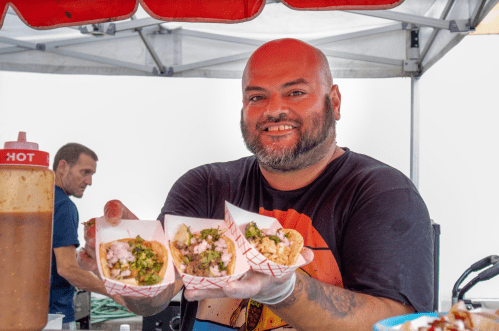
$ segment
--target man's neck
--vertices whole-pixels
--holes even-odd
[[[55,185],[59,187],[63,190],[65,194],[69,196],[69,195],[65,190],[63,186],[61,178],[56,175],[55,178]]]
[[[335,144],[334,145],[329,152],[317,163],[304,169],[287,172],[275,172],[264,169],[260,165],[261,172],[272,188],[282,191],[289,191],[301,188],[311,183],[322,173],[329,163],[346,152]]]
[[[60,177],[56,175],[55,178],[55,185],[61,187],[59,188],[63,188],[62,181]]]

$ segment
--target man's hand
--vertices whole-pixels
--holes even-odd
[[[124,307],[130,312],[130,311],[126,306],[125,302],[121,296],[119,295],[112,295],[109,297],[115,301],[115,302]]]
[[[295,273],[290,273],[279,278],[251,270],[244,274],[241,279],[227,283],[222,289],[206,290],[191,290],[185,289],[184,294],[187,300],[192,301],[196,301],[207,298],[218,298],[229,297],[239,299],[251,298],[262,303],[273,304],[283,301],[292,293],[296,279]]]
[[[87,222],[84,223],[84,234],[85,244],[82,250],[79,250],[77,257],[78,263],[82,269],[93,272],[97,275],[97,268],[95,248],[95,217]],[[109,200],[104,207],[104,218],[110,223],[116,225],[120,223],[122,219],[138,219],[131,211],[118,200]]]

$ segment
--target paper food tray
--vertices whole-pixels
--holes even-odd
[[[249,267],[244,256],[235,243],[236,247],[236,264],[234,274],[232,275],[217,277],[201,277],[195,276],[181,272],[178,267],[174,264],[182,279],[186,289],[213,289],[222,288],[227,282],[241,278],[245,272],[249,270]],[[168,239],[173,242],[176,233],[181,224],[184,224],[190,228],[191,233],[195,233],[205,229],[218,227],[222,230],[229,229],[223,234],[236,243],[234,235],[235,231],[229,228],[224,220],[205,219],[170,215],[165,215],[165,232]]]
[[[255,222],[260,229],[271,229],[276,230],[283,227],[278,220],[274,218],[246,211],[227,202],[225,204],[225,221],[228,225],[231,231],[235,231],[236,243],[237,248],[242,251],[248,262],[250,268],[256,271],[271,275],[276,277],[280,277],[288,273],[293,272],[298,268],[311,262],[314,256],[312,250],[304,248],[301,253],[296,264],[292,266],[281,265],[269,260],[264,256],[255,248],[249,243],[244,234],[246,225],[251,222]]]
[[[103,275],[101,264],[97,263],[99,272],[104,282],[105,287],[109,294],[116,295],[151,297],[158,295],[169,286],[174,283],[175,276],[172,258],[168,243],[168,239],[164,236],[164,231],[159,221],[129,220],[122,220],[119,225],[111,225],[102,217],[96,219],[96,260],[100,261],[99,247],[101,243],[108,243],[119,239],[130,238],[134,238],[138,235],[145,240],[152,240],[157,241],[164,245],[168,252],[167,269],[163,281],[159,284],[142,286],[125,284],[105,277]]]

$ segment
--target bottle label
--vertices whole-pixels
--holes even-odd
[[[36,150],[12,149],[4,149],[0,151],[0,164],[9,165],[35,165],[49,167],[49,153],[41,151]]]

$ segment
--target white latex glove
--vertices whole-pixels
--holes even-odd
[[[293,291],[296,279],[296,275],[294,272],[279,278],[250,270],[244,274],[241,279],[230,282],[221,289],[217,290],[185,290],[184,294],[187,300],[194,301],[210,298],[214,298],[229,297],[237,299],[243,299],[250,298],[261,303],[268,304],[276,304],[286,299]]]

